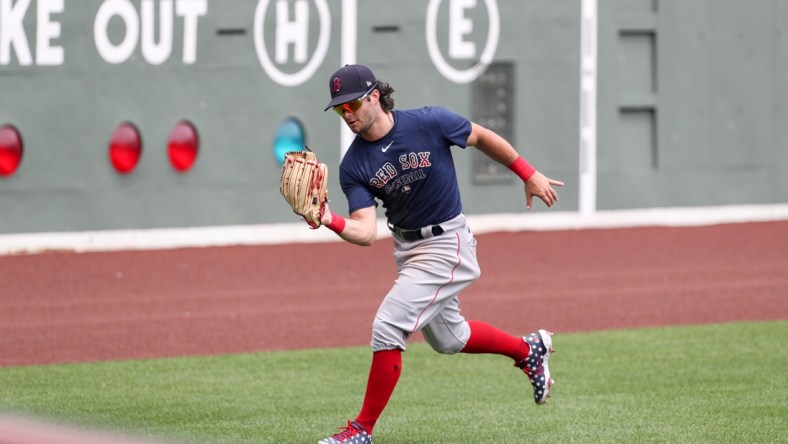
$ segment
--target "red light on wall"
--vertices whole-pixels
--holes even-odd
[[[184,172],[189,170],[193,165],[196,159],[199,147],[199,137],[195,128],[189,121],[182,121],[177,123],[169,135],[168,144],[168,154],[171,165],[177,172]]]
[[[4,177],[13,175],[16,171],[21,161],[23,153],[23,144],[22,139],[17,129],[11,125],[5,125],[0,128],[0,176]]]
[[[110,138],[109,151],[109,156],[112,164],[116,171],[122,174],[128,174],[135,168],[141,155],[142,148],[142,144],[138,129],[132,123],[124,122],[117,127]]]

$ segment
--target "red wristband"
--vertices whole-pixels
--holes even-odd
[[[325,226],[338,234],[340,234],[344,229],[346,224],[346,220],[341,216],[331,211],[332,221],[328,224]]]
[[[524,182],[528,180],[537,170],[519,155],[518,157],[508,168],[520,177]]]

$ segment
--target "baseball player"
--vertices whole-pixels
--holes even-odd
[[[550,207],[559,199],[553,186],[563,186],[562,182],[545,177],[520,156],[511,144],[495,133],[439,106],[395,111],[391,85],[377,79],[367,66],[346,64],[329,78],[331,99],[326,108],[337,112],[356,136],[340,164],[340,184],[349,204],[349,218],[344,218],[326,207],[320,221],[346,241],[363,246],[371,245],[377,237],[376,206],[382,202],[393,241],[398,277],[379,307],[372,326],[372,360],[365,396],[360,412],[334,435],[318,442],[325,444],[371,444],[375,424],[389,401],[402,371],[402,355],[409,337],[419,330],[433,349],[441,353],[490,353],[508,356],[530,379],[536,404],[546,403],[552,383],[548,363],[552,347],[551,332],[541,329],[524,337],[514,336],[479,320],[465,320],[460,311],[459,293],[480,276],[475,247],[476,241],[467,225],[463,212],[451,147],[474,146],[491,158],[508,167],[523,180],[527,209],[531,208],[534,195]]]

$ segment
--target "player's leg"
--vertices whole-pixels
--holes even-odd
[[[425,340],[432,348],[441,353],[452,354],[458,352],[476,354],[497,354],[507,356],[514,360],[514,365],[522,370],[530,380],[533,389],[534,401],[538,404],[544,404],[550,396],[550,388],[554,382],[550,374],[548,359],[553,351],[551,333],[544,330],[539,330],[524,337],[517,337],[496,328],[482,321],[465,321],[459,313],[459,301],[455,304],[450,304],[427,325],[422,330]]]
[[[348,442],[368,442],[378,419],[385,408],[397,384],[402,367],[401,352],[405,350],[408,337],[429,323],[460,291],[479,276],[475,255],[475,248],[466,237],[455,229],[438,237],[407,245],[395,239],[395,257],[399,273],[394,285],[380,306],[373,323],[371,347],[373,355],[364,401],[359,415],[338,434],[321,442],[333,444]],[[457,344],[457,352],[465,344],[468,335],[466,333]]]
[[[523,337],[515,336],[482,321],[476,320],[466,321],[461,314],[458,295],[461,288],[457,288],[457,293],[453,295],[451,300],[446,301],[440,311],[429,318],[428,323],[422,330],[426,341],[437,351],[442,353],[497,354],[507,356],[513,360],[515,366],[523,370],[531,382],[534,393],[534,399],[537,404],[543,404],[550,395],[550,387],[553,382],[550,376],[548,361],[552,348],[552,333],[541,330]],[[464,266],[454,270],[460,274],[479,275],[479,271],[474,248],[467,249],[461,258]],[[460,233],[462,240],[461,245],[475,246],[475,241],[470,230],[464,230]]]
[[[395,253],[399,271],[397,279],[379,308],[374,321],[371,344],[373,356],[364,402],[356,421],[370,434],[391,396],[398,380],[402,365],[401,351],[405,350],[408,337],[434,318],[456,294],[478,277],[478,268],[464,266],[462,262],[471,263],[466,250],[470,248],[458,233],[450,232],[436,238],[430,239],[407,248],[398,248]],[[474,251],[472,264],[476,264]]]
[[[468,323],[470,332],[470,336],[467,342],[459,352],[473,354],[497,354],[507,356],[511,358],[516,362],[520,362],[527,357],[530,349],[529,345],[524,341],[522,337],[515,336],[499,329],[483,321],[475,320],[470,320]]]
[[[498,329],[485,322],[476,320],[466,321],[460,312],[459,298],[455,297],[445,305],[441,312],[436,315],[422,330],[426,342],[436,351],[446,354],[453,354],[458,352],[476,354],[497,354],[507,356],[513,359],[515,363],[523,360],[528,356],[530,349],[529,345],[522,337],[514,336],[504,331]]]
[[[398,382],[402,366],[402,350],[397,348],[389,350],[378,350],[373,352],[364,399],[361,410],[354,421],[350,421],[339,433],[318,442],[318,444],[334,444],[351,443],[366,444],[371,443],[373,429],[378,419],[385,408]]]
[[[402,362],[402,352],[399,348],[391,350],[380,350],[373,353],[364,400],[360,411],[355,421],[371,434],[378,419],[387,405],[401,374]]]
[[[528,377],[532,385],[534,393],[534,399],[537,404],[544,404],[550,396],[550,388],[555,381],[551,378],[548,362],[550,355],[553,351],[551,333],[544,330],[539,330],[524,337],[517,337],[496,328],[482,321],[469,321],[470,331],[470,338],[461,352],[475,354],[487,353],[504,355],[514,359],[514,365],[522,370]]]

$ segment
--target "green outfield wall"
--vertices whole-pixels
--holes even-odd
[[[328,76],[346,61],[366,64],[394,87],[397,108],[443,105],[504,134],[532,164],[549,176],[566,181],[559,208],[571,212],[579,208],[581,97],[581,1],[507,0],[0,0],[0,129],[0,165],[7,169],[0,179],[0,233],[18,233],[279,223],[297,220],[278,192],[279,162],[273,142],[288,118],[300,123],[305,141],[335,173],[345,141],[338,116],[322,111],[328,100]],[[595,208],[611,209],[788,202],[788,2],[781,0],[598,0],[598,43]],[[522,188],[508,172],[471,149],[455,154],[466,213],[476,214],[517,212],[524,209]],[[134,125],[141,139],[141,155],[130,171],[120,173],[112,165],[109,146],[116,128],[125,121]],[[195,160],[180,172],[169,159],[168,141],[177,123],[185,121],[196,129],[199,143]],[[346,206],[334,173],[329,183],[333,210],[346,214]],[[12,129],[22,140],[21,160],[14,165],[14,142],[7,139]]]

